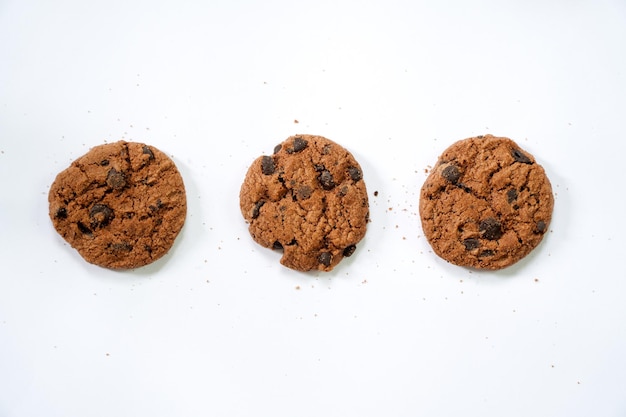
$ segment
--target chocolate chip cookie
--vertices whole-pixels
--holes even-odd
[[[173,161],[163,153],[154,147],[139,143],[121,141],[94,147],[87,153],[73,162],[68,168],[58,174],[49,191],[49,214],[56,231],[88,262],[111,269],[126,269],[144,266],[160,258],[169,251],[184,223],[186,215],[186,196],[183,180]]]
[[[273,154],[259,157],[250,166],[240,190],[240,207],[244,218],[249,224],[249,231],[254,240],[264,247],[283,251],[281,263],[294,270],[305,271],[313,270],[330,271],[345,257],[351,256],[355,252],[357,243],[364,237],[369,217],[368,197],[361,167],[349,151],[336,143],[321,136],[297,135],[289,138],[275,147]]]
[[[508,138],[485,135],[458,141],[444,151],[422,187],[420,198],[420,215],[424,233],[436,254],[453,264],[482,269],[500,269],[511,265],[523,258],[540,243],[550,224],[554,203],[551,185],[543,168],[535,161],[534,157]]]

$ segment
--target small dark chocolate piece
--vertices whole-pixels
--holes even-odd
[[[252,210],[251,216],[254,220],[255,219],[260,215],[260,209],[265,203],[264,199],[260,201],[258,201],[254,206]]]
[[[479,226],[479,230],[482,234],[482,237],[489,240],[496,240],[500,238],[503,234],[500,222],[492,217],[488,217],[480,222]]]
[[[323,170],[318,178],[318,179],[322,187],[326,190],[330,190],[335,187],[335,185],[334,180],[332,174],[327,170]]]
[[[511,154],[516,162],[524,163],[525,164],[532,164],[532,161],[522,152],[518,149],[513,148],[512,150],[511,148]]]
[[[325,266],[326,267],[330,266],[332,259],[332,254],[328,252],[323,252],[319,255],[318,259],[319,263]]]
[[[296,137],[293,142],[293,151],[295,152],[299,152],[305,149],[308,143],[306,140],[301,138],[302,137]]]
[[[343,254],[344,257],[350,257],[356,250],[356,245],[349,245],[344,249]]]
[[[516,189],[512,188],[507,191],[507,200],[509,204],[516,200],[518,196],[518,193]]]
[[[142,153],[148,155],[150,160],[152,160],[155,158],[154,155],[154,154],[150,148],[146,145],[144,145],[142,149]]]
[[[356,182],[362,179],[362,174],[361,170],[355,167],[349,167],[348,170],[348,172],[352,180]]]
[[[274,159],[270,156],[263,156],[261,162],[262,173],[265,175],[270,175],[274,173],[275,171],[275,166]]]
[[[57,210],[55,214],[55,217],[61,219],[66,219],[67,217],[67,209],[63,207]]]
[[[92,235],[92,231],[86,225],[79,221],[79,222],[76,223],[79,230],[84,234],[88,235]]]
[[[108,186],[114,190],[118,191],[123,189],[127,185],[125,173],[116,170],[115,168],[112,168],[108,171],[106,181]]]
[[[542,220],[540,220],[536,225],[536,233],[538,233],[543,234],[546,230],[546,223]]]
[[[89,216],[91,220],[91,225],[92,229],[99,227],[103,227],[109,224],[113,220],[114,216],[113,210],[105,204],[96,203],[89,211]]]
[[[132,251],[133,247],[133,246],[126,242],[120,242],[118,243],[111,243],[110,248],[115,252],[128,252]]]
[[[480,242],[478,239],[474,238],[468,238],[462,241],[467,251],[470,251],[479,247],[480,246]]]
[[[456,165],[447,165],[442,171],[441,175],[448,181],[453,184],[456,184],[460,178],[461,177],[461,173],[459,169]]]

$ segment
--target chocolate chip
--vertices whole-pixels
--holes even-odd
[[[535,232],[537,233],[541,233],[541,234],[545,232],[547,227],[546,228],[546,224],[544,221],[540,220],[536,225],[536,229]]]
[[[272,246],[272,249],[277,250],[282,250],[283,248],[283,246],[278,240],[274,242]]]
[[[273,152],[275,154],[279,152],[282,148],[282,144],[279,144],[275,146]]]
[[[527,156],[518,149],[511,149],[511,154],[516,162],[518,162],[526,164],[532,164],[532,162],[528,156]]]
[[[159,210],[164,206],[161,200],[159,199],[158,198],[155,204],[156,205],[149,205],[149,208],[152,213],[153,213]]]
[[[327,170],[323,170],[318,178],[318,179],[323,189],[328,190],[330,190],[335,187],[335,185],[334,180],[332,174]]]
[[[109,160],[105,160],[107,159],[103,160],[100,163],[101,166],[108,166],[109,164]]]
[[[494,255],[494,251],[492,250],[486,249],[488,250],[485,250],[480,253],[479,253],[478,257],[483,257],[492,256]]]
[[[352,180],[356,182],[362,179],[362,174],[361,170],[355,167],[349,167],[348,170],[348,172]]]
[[[92,235],[92,231],[85,225],[81,222],[77,222],[77,226],[78,228],[83,234]]]
[[[331,263],[332,259],[332,254],[328,252],[322,252],[318,257],[318,262],[326,267],[329,267]]]
[[[503,233],[501,227],[501,225],[499,221],[491,217],[490,217],[480,222],[479,226],[479,230],[482,234],[482,237],[489,240],[496,240],[500,238]]]
[[[480,242],[478,239],[474,238],[468,238],[462,241],[467,251],[470,251],[479,247],[480,246]]]
[[[152,151],[148,146],[144,145],[142,149],[142,153],[148,155],[150,160],[152,160],[156,157],[154,157],[154,153]]]
[[[256,202],[252,210],[251,215],[252,219],[256,219],[260,214],[260,209],[265,203],[264,199],[260,201]]]
[[[114,218],[114,214],[111,208],[104,204],[97,203],[91,208],[89,214],[91,221],[91,227],[94,229],[98,227],[103,227],[109,224],[112,219]]]
[[[507,200],[509,204],[516,200],[518,196],[518,193],[516,189],[511,189],[507,191]]]
[[[126,242],[120,242],[118,243],[114,243],[110,245],[109,244],[109,248],[113,250],[115,252],[128,252],[132,251],[133,246]]]
[[[106,181],[109,187],[115,190],[119,190],[123,189],[126,185],[126,178],[124,173],[116,170],[115,168],[111,168],[108,172]]]
[[[275,166],[274,159],[270,156],[263,156],[261,162],[262,173],[265,175],[270,175],[274,173],[276,168]]]
[[[293,151],[295,152],[299,152],[303,150],[307,147],[308,142],[305,140],[299,137],[296,137],[293,142]]]
[[[305,200],[310,198],[312,193],[312,190],[310,186],[306,185],[300,187],[297,191],[297,196],[298,200]]]
[[[442,170],[441,175],[448,181],[453,184],[456,184],[460,178],[461,177],[461,173],[459,169],[456,165],[448,165]]]
[[[344,249],[343,254],[344,257],[349,257],[354,253],[356,249],[356,245],[349,245]]]
[[[66,219],[67,217],[67,212],[66,208],[62,207],[57,210],[55,214],[55,217],[61,219]]]

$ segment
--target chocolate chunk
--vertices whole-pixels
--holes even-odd
[[[323,189],[328,190],[330,190],[335,187],[335,185],[334,180],[332,174],[327,170],[323,170],[318,178],[318,179]]]
[[[55,217],[61,219],[66,219],[67,217],[67,209],[63,207],[57,210],[55,214]]]
[[[92,235],[92,231],[86,225],[81,222],[77,222],[77,226],[80,231],[84,234],[88,235]]]
[[[540,220],[536,225],[536,231],[534,232],[542,234],[546,231],[546,224],[544,221]]]
[[[319,263],[325,266],[326,267],[330,266],[332,259],[332,254],[328,252],[323,252],[319,255],[318,259]]]
[[[459,169],[456,165],[448,165],[442,170],[441,175],[448,181],[453,184],[456,184],[460,178],[461,177],[461,173]]]
[[[278,240],[274,242],[272,246],[272,249],[277,250],[282,250],[283,248],[283,246]]]
[[[362,179],[362,174],[361,170],[355,167],[349,167],[348,170],[348,172],[352,180],[356,182]]]
[[[118,243],[114,243],[110,245],[110,248],[115,252],[128,252],[132,251],[133,246],[126,242],[120,242]]]
[[[518,196],[518,193],[516,189],[511,189],[507,191],[507,200],[509,204],[516,200]]]
[[[474,238],[468,238],[464,240],[463,241],[463,246],[464,244],[466,251],[470,251],[479,247],[480,246],[480,242],[478,239]]]
[[[356,249],[356,245],[349,245],[344,249],[343,254],[344,257],[349,257],[354,253]]]
[[[307,147],[308,142],[306,140],[299,137],[296,137],[293,142],[293,151],[295,152],[299,152],[303,150]]]
[[[265,203],[264,199],[256,203],[253,208],[252,211],[251,215],[252,219],[256,219],[260,214],[260,209]]]
[[[265,175],[270,175],[274,173],[276,168],[275,166],[274,159],[270,156],[263,156],[261,162],[262,173]]]
[[[104,204],[97,203],[90,209],[89,216],[91,220],[91,227],[94,229],[98,227],[103,227],[109,224],[114,217],[113,209]]]
[[[482,237],[489,240],[496,240],[500,238],[503,233],[501,227],[501,225],[499,221],[491,217],[490,217],[480,222],[479,226],[479,230],[482,234]]]
[[[532,164],[532,162],[528,156],[527,156],[518,149],[513,148],[512,150],[511,148],[511,154],[516,162],[518,162],[526,164]]]
[[[144,145],[142,149],[142,153],[148,155],[150,160],[152,160],[155,158],[154,155],[154,154],[150,148],[146,145]]]
[[[310,198],[312,193],[312,190],[310,186],[306,185],[300,187],[297,191],[297,196],[298,200],[305,200]]]
[[[126,177],[124,173],[116,170],[115,168],[111,168],[108,172],[106,181],[108,186],[114,190],[118,191],[122,189],[126,186],[127,182],[126,181]]]
[[[274,147],[273,152],[275,154],[279,152],[282,148],[282,144],[279,144]]]
[[[478,257],[482,257],[493,256],[494,255],[494,251],[488,249],[483,251],[478,255]]]
[[[108,166],[109,164],[109,160],[105,160],[107,159],[103,160],[100,163],[101,166]]]

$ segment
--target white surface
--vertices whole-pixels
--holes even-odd
[[[626,301],[624,187],[626,92],[626,4],[622,1],[305,1],[107,2],[3,0],[0,9],[0,416],[622,416],[626,415]],[[505,271],[480,273],[446,264],[432,253],[422,233],[417,212],[419,191],[427,169],[454,140],[485,133],[511,137],[538,159],[552,180],[556,203],[549,235],[529,257]],[[121,139],[150,143],[173,156],[186,181],[189,206],[187,223],[170,254],[151,266],[128,272],[113,272],[87,264],[56,234],[47,216],[47,193],[55,175],[92,146]],[[238,208],[238,188],[251,161],[293,133],[321,134],[349,148],[363,166],[370,196],[372,222],[355,255],[330,273],[298,274],[279,265],[279,255],[252,242]]]

